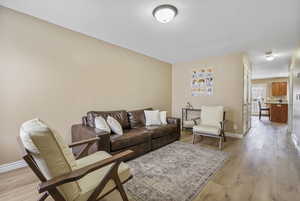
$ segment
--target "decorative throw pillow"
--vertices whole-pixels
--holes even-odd
[[[111,130],[105,119],[101,116],[99,116],[95,118],[95,127],[98,129],[105,131],[109,133],[111,133]]]
[[[167,124],[167,112],[165,111],[160,111],[160,116],[161,124]]]
[[[160,114],[159,110],[145,110],[144,113],[145,113],[146,125],[146,126],[153,125],[161,125]]]
[[[113,132],[119,135],[123,135],[123,130],[121,125],[117,120],[110,116],[107,117],[107,122],[109,126]]]

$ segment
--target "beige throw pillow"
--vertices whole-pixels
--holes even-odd
[[[165,124],[163,125],[167,124],[167,111],[160,111],[160,116],[161,124]]]
[[[95,127],[98,129],[105,131],[109,133],[111,133],[111,130],[108,124],[105,119],[101,116],[99,116],[95,118]]]
[[[123,135],[123,130],[121,125],[117,120],[110,116],[107,117],[107,122],[109,126],[113,132],[119,135]]]
[[[161,125],[160,114],[159,110],[145,110],[144,113],[145,113],[146,125],[146,126],[155,125]]]

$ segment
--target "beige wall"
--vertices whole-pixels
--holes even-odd
[[[198,61],[183,63],[178,63],[173,65],[172,78],[172,114],[179,117],[181,116],[181,108],[185,106],[188,101],[196,108],[198,108],[202,105],[223,105],[227,111],[226,115],[227,123],[226,130],[231,132],[242,133],[242,122],[243,88],[243,81],[244,77],[243,70],[243,53],[239,53],[217,57],[212,57]],[[204,68],[212,67],[214,71],[214,91],[212,96],[197,96],[195,97],[191,96],[191,84],[192,70]]]
[[[16,139],[18,132],[21,123],[32,118],[39,117],[47,122],[63,134],[68,141],[70,140],[70,128],[72,124],[80,122],[81,116],[90,110],[136,109],[150,106],[156,108],[171,111],[171,65],[128,50],[86,36],[7,9],[0,6],[0,123],[0,133],[1,137],[0,144],[0,164],[12,162],[20,159],[19,150]]]
[[[288,77],[284,77],[280,78],[275,78],[259,79],[254,79],[250,82],[255,85],[256,84],[266,84],[267,86],[267,97],[273,98],[272,97],[272,82],[288,82]]]

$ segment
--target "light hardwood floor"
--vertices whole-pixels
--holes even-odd
[[[265,119],[260,122],[257,118],[253,118],[253,127],[244,139],[237,139],[229,138],[224,147],[224,151],[231,153],[231,157],[226,163],[222,169],[208,182],[206,186],[194,201],[300,201],[300,154],[295,147],[289,134],[287,134],[287,126],[283,124],[274,124]],[[25,168],[3,174],[0,174],[0,201],[28,201],[37,200],[38,194],[36,190],[37,180],[28,168]],[[205,138],[199,143],[199,146],[205,146],[213,149],[217,149],[217,140],[213,139]],[[191,132],[183,132],[181,140],[190,143],[192,139]]]

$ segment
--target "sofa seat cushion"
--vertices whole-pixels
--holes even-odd
[[[193,132],[195,132],[207,134],[219,135],[220,133],[220,127],[216,126],[202,125],[198,125],[193,127]]]
[[[167,124],[165,125],[158,125],[146,126],[146,129],[151,133],[151,137],[152,139],[154,138],[158,138],[163,136],[168,135],[175,133],[177,133],[177,125],[175,124]]]
[[[135,145],[144,143],[148,141],[150,141],[151,138],[149,132],[144,128],[134,128],[136,129],[132,129],[124,130],[124,131],[123,135],[117,135],[115,134],[110,136],[111,146],[111,151],[115,151],[119,150]]]
[[[109,170],[112,165],[113,164],[111,164],[95,171],[94,171],[87,175],[82,178],[78,181],[81,191],[79,197],[74,201],[86,201],[88,198],[99,184]],[[83,158],[76,161],[77,163],[77,168],[81,168],[94,163],[110,157],[111,155],[106,152],[102,151],[98,151],[100,152],[95,152],[95,153]],[[121,182],[123,182],[127,180],[131,175],[130,170],[128,165],[122,162],[119,167],[118,172]],[[115,187],[115,185],[114,181],[110,180],[106,185],[103,190],[99,196],[99,197],[103,195],[108,192]]]

